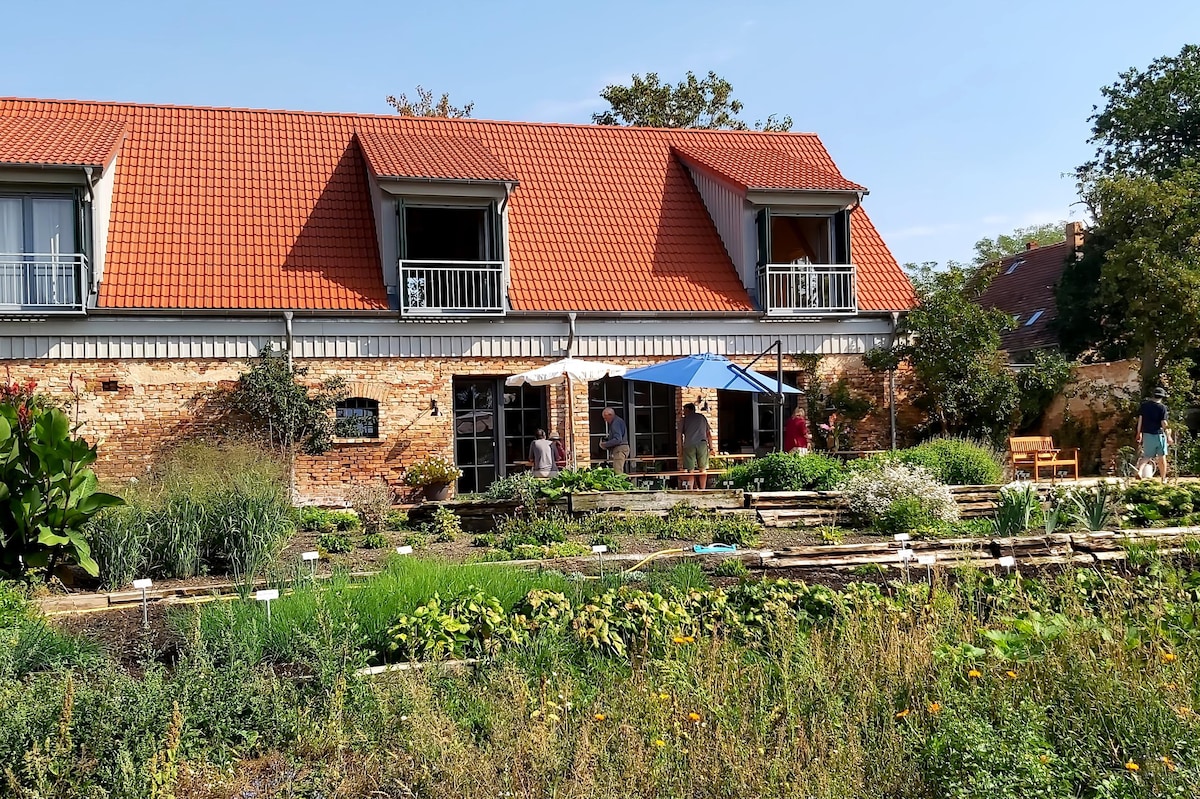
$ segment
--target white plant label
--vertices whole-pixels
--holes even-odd
[[[908,542],[911,538],[910,534],[904,533],[894,534],[894,540],[898,542]]]
[[[255,595],[256,600],[261,601],[266,601],[277,600],[279,596],[279,592],[278,589],[266,589],[257,591]]]
[[[1010,568],[1014,566],[1016,562],[1014,556],[1005,556],[998,559],[999,565],[1005,568]]]
[[[605,545],[591,545],[591,551],[596,554],[604,553],[608,551],[608,547]]]
[[[408,555],[413,553],[413,547],[410,545],[405,545],[396,547],[396,553],[400,555]]]
[[[150,588],[153,584],[152,579],[148,578],[144,578],[140,579],[137,579],[133,581],[132,585],[134,589],[145,589]]]
[[[919,565],[927,565],[925,566],[933,565],[936,561],[936,555],[932,554],[928,555],[921,555],[916,557],[916,560]]]
[[[300,557],[302,561],[314,561],[319,559],[319,552],[315,551],[309,551],[301,553]]]
[[[897,555],[899,560],[903,562],[906,562],[912,559],[914,554],[912,549],[903,548],[898,551]]]

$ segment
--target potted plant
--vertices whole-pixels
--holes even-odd
[[[404,478],[405,484],[423,489],[425,498],[432,501],[446,500],[450,495],[451,484],[462,475],[462,471],[447,459],[436,456],[430,456],[414,463],[407,467]]]

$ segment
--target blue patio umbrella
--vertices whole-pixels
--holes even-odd
[[[650,382],[686,388],[701,388],[775,394],[801,394],[798,389],[778,383],[776,379],[753,370],[740,367],[723,356],[709,353],[688,356],[663,363],[629,370],[624,375],[625,379]]]

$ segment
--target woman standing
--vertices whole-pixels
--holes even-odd
[[[535,478],[549,478],[557,471],[554,445],[547,437],[545,429],[537,429],[535,440],[531,443],[529,455],[532,473]]]
[[[807,422],[803,405],[798,403],[791,416],[786,422],[784,430],[784,451],[795,454],[807,454],[809,447],[809,435]]]

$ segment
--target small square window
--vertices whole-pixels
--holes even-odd
[[[1025,323],[1025,326],[1031,326],[1037,322],[1040,319],[1044,312],[1044,309],[1036,311]]]
[[[119,381],[115,380],[105,380],[101,382],[101,390],[105,392],[114,392],[119,391],[120,387]]]
[[[1025,263],[1025,259],[1018,259],[1012,263],[1004,273],[1006,275],[1010,275],[1016,272],[1019,267]]]
[[[352,397],[337,403],[335,410],[336,424],[336,433],[339,437],[348,438],[379,438],[379,402],[370,398]]]

